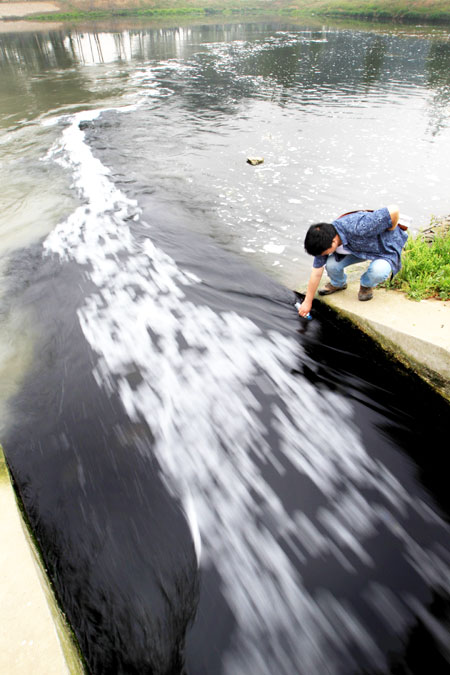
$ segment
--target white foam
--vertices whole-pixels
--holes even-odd
[[[279,254],[283,253],[286,247],[283,245],[278,245],[270,243],[264,245],[263,248],[266,252],[270,253]]]

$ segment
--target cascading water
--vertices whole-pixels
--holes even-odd
[[[350,673],[362,668],[385,673],[388,650],[397,651],[418,618],[437,642],[437,654],[445,647],[446,631],[427,606],[431,587],[449,593],[449,529],[415,480],[398,465],[404,463],[374,418],[366,410],[363,432],[354,400],[341,389],[301,374],[302,369],[318,368],[299,339],[293,294],[269,282],[275,302],[264,306],[261,322],[245,314],[232,296],[213,304],[223,290],[216,288],[211,298],[211,283],[181,266],[152,241],[151,216],[116,187],[86,142],[78,123],[89,116],[79,113],[68,122],[59,145],[48,155],[72,171],[82,205],[44,240],[44,263],[81,270],[83,292],[76,312],[86,348],[91,355],[85,367],[95,375],[90,385],[104,406],[119,410],[120,425],[110,409],[101,424],[117,426],[114,443],[128,446],[126,456],[114,446],[100,462],[119,466],[113,489],[128,492],[136,476],[121,475],[121,462],[156,465],[168,499],[182,506],[200,569],[183,572],[185,588],[200,583],[198,618],[188,634],[186,666],[191,673]],[[116,596],[121,594],[119,579],[127,575],[126,560],[134,561],[136,541],[143,550],[153,550],[153,542],[137,529],[129,538],[111,512],[96,520],[87,519],[83,527],[92,528],[90,547],[106,526],[112,543],[120,535],[122,567],[116,581],[110,569],[98,613],[110,613],[117,625],[103,646],[102,622],[92,630],[88,610],[77,597],[78,613],[70,614],[70,575],[77,576],[76,561],[69,570],[58,567],[57,586],[94,672],[128,672],[177,672],[187,624],[193,617],[197,600],[192,587],[179,628],[179,634],[164,631],[164,622],[173,625],[180,582],[172,581],[175,595],[162,613],[149,602],[145,612],[155,614],[168,657],[155,659],[155,634],[143,639],[138,580],[135,597],[127,599],[129,616],[140,628],[129,629],[132,642],[125,647],[120,639],[122,618],[115,612]],[[65,451],[78,457],[79,467],[72,498],[86,497],[85,484],[92,480],[84,461],[87,450],[69,433],[62,392],[58,416],[39,439],[44,467],[49,439],[65,426]],[[10,461],[26,506],[29,499],[32,523],[47,519],[34,502],[32,480],[21,478],[23,459],[12,451]],[[249,304],[259,305],[249,290],[257,286],[256,273],[245,269]],[[199,255],[208,277],[208,241],[198,238]],[[134,640],[142,641],[149,655],[146,665],[140,655],[133,664]],[[64,523],[52,523],[52,536],[64,546]],[[154,473],[140,476],[139,490],[153,490]],[[147,571],[157,579],[162,563],[152,562]],[[390,581],[390,569],[403,576],[401,585]],[[89,114],[92,125],[102,124],[98,112]],[[92,635],[101,636],[98,646],[88,645]],[[270,311],[274,314],[273,328],[267,327]],[[84,581],[95,584],[88,570]],[[87,561],[95,553],[84,550]],[[64,489],[56,499],[65,501]]]
[[[231,44],[210,39],[208,31],[177,33],[173,53],[154,31],[118,42],[108,33],[99,38],[105,56],[118,47],[130,63],[104,71],[86,68],[99,98],[103,86],[126,91],[130,108],[76,113],[45,130],[61,135],[40,166],[72,177],[79,205],[44,241],[15,252],[8,262],[2,308],[27,317],[33,329],[31,365],[11,402],[2,444],[57,595],[78,637],[89,672],[209,675],[437,673],[448,671],[450,538],[448,497],[440,447],[448,426],[448,406],[412,376],[396,368],[374,345],[322,307],[310,323],[301,322],[294,308],[295,294],[230,252],[244,253],[289,276],[295,268],[301,232],[293,226],[304,207],[308,220],[328,192],[330,211],[343,196],[333,190],[339,176],[348,199],[363,199],[351,173],[340,168],[342,130],[358,128],[352,158],[358,157],[358,140],[375,149],[384,137],[383,118],[394,126],[388,134],[402,147],[403,115],[410,114],[412,127],[422,129],[423,57],[415,61],[395,103],[402,115],[392,115],[389,77],[381,67],[385,52],[394,73],[411,63],[416,45],[413,39],[359,35],[336,32],[249,30],[249,40],[238,40],[242,28],[234,26]],[[267,160],[258,172],[241,174],[242,143],[267,142]],[[385,154],[374,152],[363,197],[385,184]],[[411,156],[433,165],[441,155],[425,134]],[[82,50],[83,41],[61,36],[61,52]],[[407,191],[405,177],[391,167],[390,184]],[[431,176],[419,206],[428,213]],[[380,88],[369,91],[375,65],[380,71]],[[81,80],[82,102],[91,101],[88,84]],[[146,47],[149,63],[131,64]],[[377,107],[378,128],[372,127],[372,107]],[[13,39],[8,54],[21,59]],[[407,171],[409,185],[416,181],[416,171]],[[435,61],[430,76],[441,79]]]

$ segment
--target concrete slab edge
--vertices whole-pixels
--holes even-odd
[[[37,579],[49,610],[60,647],[66,671],[70,675],[83,675],[87,672],[75,637],[68,621],[60,608],[47,574],[39,551],[26,519],[20,499],[15,491],[12,479],[8,469],[2,446],[0,443],[0,481],[13,495],[17,511],[18,520],[17,530],[21,527],[23,539],[26,543],[26,548],[29,552],[33,560]],[[2,583],[6,583],[7,579],[2,579]]]
[[[22,518],[22,526],[33,556],[36,566],[42,589],[46,597],[48,606],[51,613],[68,671],[70,675],[83,675],[86,673],[76,639],[70,626],[65,616],[61,610],[58,604],[49,579],[44,568],[41,558],[27,525]]]
[[[348,310],[333,305],[327,302],[326,304],[339,315],[348,319],[367,335],[379,343],[385,351],[419,376],[441,395],[450,402],[450,355],[446,350],[425,341],[379,323],[362,317]]]

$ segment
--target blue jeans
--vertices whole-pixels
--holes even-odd
[[[346,283],[347,277],[344,271],[345,267],[358,263],[364,262],[364,260],[352,254],[345,255],[338,263],[334,254],[330,254],[326,264],[326,269],[329,276],[331,284],[336,287],[341,287]],[[386,280],[393,271],[389,262],[381,259],[377,259],[372,261],[368,268],[360,278],[360,282],[362,286],[371,288]]]

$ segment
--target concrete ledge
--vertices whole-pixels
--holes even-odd
[[[69,627],[57,604],[36,550],[20,513],[0,444],[0,573],[1,577],[0,598],[0,673],[11,675],[81,675],[85,672]]]
[[[375,289],[373,299],[364,303],[357,299],[359,280],[349,282],[347,290],[328,296],[324,296],[321,300],[355,323],[359,328],[376,340],[393,356],[412,369],[442,395],[450,401],[450,301],[426,300],[415,302],[408,299],[403,293],[382,288]]]

